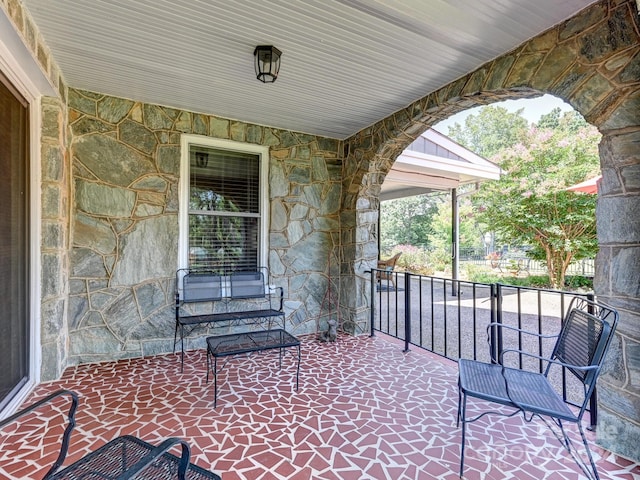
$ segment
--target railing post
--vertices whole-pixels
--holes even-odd
[[[500,307],[502,303],[502,290],[500,284],[491,284],[491,322],[501,324],[503,320],[502,317],[502,310]],[[495,325],[491,330],[491,357],[492,363],[496,363],[499,359],[503,349],[503,340],[502,329]]]
[[[376,271],[377,270],[373,269],[369,272],[371,273],[370,292],[370,299],[371,303],[370,312],[370,337],[375,337],[375,299]]]
[[[590,399],[589,414],[590,412],[590,424],[588,428],[590,430],[595,430],[597,425],[598,416],[597,393],[597,386],[595,386],[592,392]],[[588,300],[594,302],[595,298],[594,294],[590,293],[586,296]],[[588,307],[589,313],[594,314],[593,307],[591,304]]]
[[[404,352],[408,352],[411,339],[411,290],[410,273],[405,271],[404,276],[405,300],[405,329],[405,345]]]

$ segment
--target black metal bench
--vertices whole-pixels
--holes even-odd
[[[176,276],[175,315],[174,352],[177,344],[179,332],[181,349],[181,369],[184,361],[184,337],[199,326],[222,325],[232,326],[250,323],[267,321],[267,331],[272,328],[273,321],[278,321],[281,327],[285,328],[285,313],[283,309],[283,289],[275,286],[275,291],[268,285],[263,270],[235,272],[228,274],[201,270],[179,269]],[[188,311],[184,308],[189,304],[210,303],[211,307],[205,313]],[[268,301],[268,308],[260,308],[261,304],[255,304],[256,300]],[[224,305],[224,311],[215,311],[217,305]],[[259,308],[246,308],[256,306]]]
[[[59,390],[36,402],[0,422],[0,429],[59,397],[68,395],[71,399],[71,405],[68,412],[68,422],[62,437],[61,447],[56,460],[43,478],[47,480],[78,479],[113,479],[152,478],[156,480],[168,479],[213,480],[222,480],[218,475],[190,463],[190,448],[187,442],[178,438],[168,438],[157,446],[152,445],[136,437],[128,435],[117,437],[73,463],[58,471],[66,458],[71,434],[75,426],[75,414],[78,404],[78,394],[68,390]],[[175,446],[181,446],[181,457],[175,456],[168,451]]]
[[[279,366],[282,367],[282,357],[286,348],[297,348],[296,387],[298,391],[301,353],[300,346],[300,340],[283,329],[274,329],[265,331],[245,332],[235,334],[207,337],[207,383],[209,379],[209,372],[212,371],[214,376],[214,409],[217,405],[218,388],[217,375],[223,368],[224,364],[218,370],[218,358],[263,351],[279,349]],[[212,356],[213,361],[209,360]]]

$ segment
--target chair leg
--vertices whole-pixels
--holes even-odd
[[[587,455],[589,459],[595,480],[600,480],[600,478],[594,461],[585,435],[582,426],[583,425],[578,421],[578,426]]]
[[[564,428],[563,422],[559,419],[552,422],[560,430],[559,434],[544,417],[540,416],[543,421],[551,431],[551,432],[565,449],[571,456],[589,480],[600,480],[600,478],[587,441],[581,422],[576,422],[582,439],[583,445],[590,463],[591,471],[589,471],[589,468],[570,438]]]
[[[461,437],[462,435],[461,443],[460,466],[460,472],[459,476],[462,478],[463,477],[464,463],[465,444],[466,434],[466,395],[459,391],[459,395],[461,396],[462,400],[461,405],[459,402],[459,409],[458,420],[462,423],[462,428]]]
[[[458,427],[460,426],[461,414],[461,408],[462,396],[462,392],[460,388],[458,390],[458,401],[457,418],[456,427]]]

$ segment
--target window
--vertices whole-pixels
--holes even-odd
[[[182,145],[180,224],[180,267],[204,268],[222,273],[233,271],[254,270],[263,265],[266,247],[266,200],[267,148],[235,142],[217,140],[204,137],[184,135]]]

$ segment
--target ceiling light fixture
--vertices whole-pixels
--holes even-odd
[[[280,67],[280,59],[282,52],[273,46],[261,45],[263,46],[257,46],[254,51],[255,68],[256,78],[264,83],[273,83],[277,78]]]

